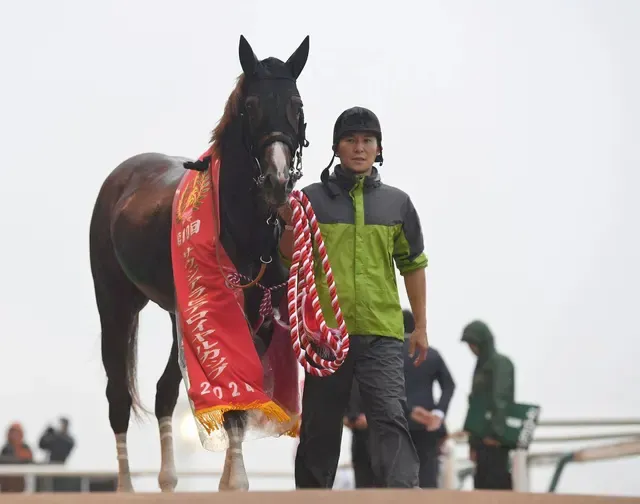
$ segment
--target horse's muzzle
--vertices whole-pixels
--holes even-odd
[[[279,207],[285,203],[293,188],[292,180],[287,173],[284,177],[273,173],[266,173],[262,180],[261,188],[266,202],[271,206]]]

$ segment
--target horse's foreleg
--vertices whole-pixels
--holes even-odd
[[[230,484],[229,480],[230,478],[231,462],[230,464],[231,458],[231,450],[228,448],[226,451],[224,466],[221,478],[219,482],[219,488],[218,486],[219,491],[223,491],[230,490]]]
[[[226,453],[225,464],[222,476],[219,483],[219,490],[249,490],[249,484],[243,457],[242,449],[247,413],[243,411],[232,411],[225,414],[225,420],[224,425],[229,438],[229,446]]]

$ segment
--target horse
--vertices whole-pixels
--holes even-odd
[[[178,328],[176,324],[176,303],[170,247],[173,197],[186,169],[205,170],[206,157],[198,160],[155,152],[133,155],[113,169],[103,182],[94,205],[90,226],[90,263],[101,328],[101,357],[107,380],[106,392],[109,408],[109,422],[115,437],[118,465],[118,491],[133,492],[127,452],[127,433],[131,411],[138,417],[142,407],[136,388],[137,331],[140,311],[151,301],[168,313],[172,324],[173,343],[165,369],[157,383],[155,406],[161,445],[161,465],[157,483],[163,492],[173,492],[177,484],[172,437],[172,418],[179,394],[182,376],[179,364]],[[245,290],[244,312],[252,328],[258,320],[262,290],[255,283],[259,276],[263,285],[276,286],[286,281],[287,270],[280,261],[277,249],[283,223],[277,211],[287,200],[300,176],[302,147],[307,146],[302,99],[295,83],[307,62],[309,47],[308,35],[285,62],[274,57],[259,60],[245,37],[241,35],[238,52],[242,71],[226,103],[223,114],[212,131],[210,153],[219,160],[220,241],[239,274],[253,279]],[[242,442],[246,419],[246,411],[230,411],[224,414],[224,429],[230,438],[219,490],[248,490],[248,481],[242,456]],[[256,350],[262,356],[268,347],[273,328],[272,322],[268,317],[253,337]],[[274,292],[271,306],[278,306],[283,292]]]

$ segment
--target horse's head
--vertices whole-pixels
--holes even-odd
[[[239,56],[244,75],[243,103],[239,104],[243,123],[244,141],[256,161],[258,169],[256,181],[264,199],[269,207],[275,208],[284,204],[300,174],[294,163],[297,151],[299,156],[303,146],[306,146],[303,104],[296,85],[296,80],[305,66],[309,50],[309,37],[307,36],[286,62],[272,57],[260,61],[245,38],[241,36],[239,46]]]

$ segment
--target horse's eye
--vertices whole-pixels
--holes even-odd
[[[245,106],[248,112],[253,113],[257,110],[258,106],[258,100],[254,97],[249,97],[245,102]]]

